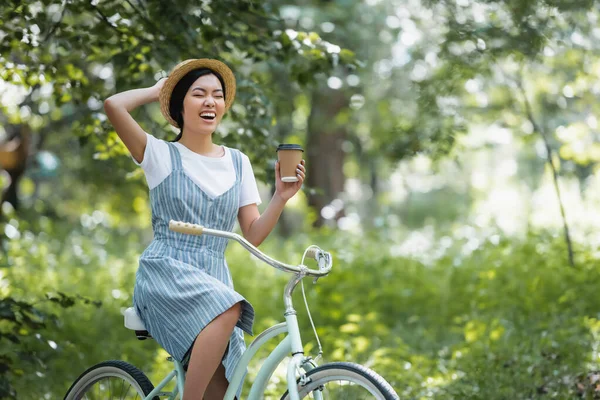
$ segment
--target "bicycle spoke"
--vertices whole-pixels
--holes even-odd
[[[107,378],[101,379],[89,387],[87,391],[83,394],[84,396],[81,400],[106,400],[119,399],[123,400],[134,399],[142,399],[141,395],[134,389],[135,393],[131,393],[132,385],[125,380],[113,377],[109,377]],[[116,378],[117,382],[113,382]],[[120,380],[120,386],[118,385]]]
[[[127,391],[125,393],[123,398],[126,399],[132,386],[130,384],[127,388]]]
[[[125,386],[125,382],[123,379],[121,382],[121,387],[119,399],[124,399],[123,395],[123,391]]]
[[[308,398],[315,399],[316,397],[315,393],[319,392],[324,400],[339,400],[341,399],[346,400],[373,399],[373,397],[368,390],[352,382],[341,380],[327,382],[320,391],[316,390],[310,393],[309,394]]]
[[[123,361],[113,360],[100,363],[90,368],[75,381],[67,393],[66,398],[70,400],[114,400],[119,399],[124,400],[141,399],[145,399],[145,393],[149,393],[154,388],[152,384],[142,371]]]
[[[119,399],[122,400],[123,398],[123,396],[122,396],[125,383],[125,381],[123,380],[121,380],[121,388],[119,392]]]

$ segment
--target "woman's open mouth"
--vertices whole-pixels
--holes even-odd
[[[212,112],[202,112],[200,115],[200,117],[204,120],[208,122],[210,122],[214,121],[216,117],[216,113]]]

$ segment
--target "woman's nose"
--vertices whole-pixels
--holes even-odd
[[[215,103],[215,101],[213,97],[211,96],[207,96],[205,99],[205,103],[208,105],[214,105]]]

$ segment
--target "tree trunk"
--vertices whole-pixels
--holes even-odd
[[[308,128],[305,159],[307,164],[307,175],[306,184],[309,188],[308,195],[308,204],[318,213],[314,226],[318,227],[323,225],[324,221],[321,210],[339,195],[344,190],[345,177],[343,172],[344,154],[341,144],[347,139],[347,133],[344,125],[336,123],[336,117],[346,106],[348,102],[343,92],[338,90],[326,89],[315,89],[312,94],[311,111],[308,122]],[[333,217],[337,219],[343,215],[342,210]]]
[[[574,253],[572,241],[570,235],[570,229],[568,223],[565,209],[558,180],[558,172],[556,167],[553,162],[553,152],[545,129],[537,123],[536,119],[534,118],[533,111],[523,84],[523,79],[521,75],[518,83],[523,99],[525,108],[525,112],[534,129],[534,131],[539,133],[544,143],[546,151],[547,163],[550,167],[552,174],[553,181],[563,224],[563,228],[567,251],[568,259],[570,266],[575,267]]]

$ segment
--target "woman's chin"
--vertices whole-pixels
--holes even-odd
[[[209,135],[213,133],[217,129],[218,125],[218,121],[212,121],[210,122],[202,120],[200,121],[196,121],[192,122],[191,121],[189,125],[194,134],[199,135]]]
[[[202,135],[210,135],[216,130],[217,126],[217,124],[214,124],[210,125],[205,125],[198,127],[197,132],[197,134]]]

